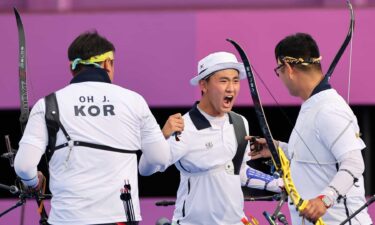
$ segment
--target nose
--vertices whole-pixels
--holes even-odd
[[[233,92],[235,89],[235,83],[233,81],[229,81],[226,88],[226,92]]]

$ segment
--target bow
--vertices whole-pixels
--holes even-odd
[[[275,171],[280,174],[284,182],[285,190],[290,197],[293,203],[296,207],[298,211],[303,211],[307,205],[308,201],[302,199],[295,186],[292,179],[290,169],[290,163],[284,153],[282,149],[274,144],[272,135],[267,122],[258,92],[253,71],[250,63],[243,49],[233,40],[227,39],[236,48],[239,53],[245,68],[246,73],[251,93],[251,95],[258,120],[260,128],[270,150],[272,160],[275,166]],[[321,218],[314,224],[319,225],[325,225]]]
[[[27,92],[26,69],[26,49],[25,34],[23,24],[19,13],[15,7],[14,11],[16,19],[18,32],[19,42],[19,80],[20,102],[20,107],[21,113],[19,118],[21,129],[21,134],[23,134],[25,128],[28,120],[29,115],[28,96]],[[45,210],[43,202],[43,197],[36,193],[35,198],[38,205],[38,211],[41,217],[40,222],[39,220],[40,225],[48,225],[47,220],[48,220],[48,216]],[[43,190],[45,187],[45,181],[44,184]]]
[[[269,148],[271,155],[272,161],[275,167],[276,172],[281,175],[284,182],[286,192],[289,196],[298,211],[303,211],[306,207],[309,201],[302,199],[295,186],[292,179],[290,169],[290,163],[283,151],[280,147],[276,147],[273,141],[273,138],[267,122],[259,96],[252,67],[243,49],[233,40],[227,39],[236,49],[240,55],[244,65],[254,106],[260,127]],[[348,34],[332,62],[322,82],[329,80],[338,62],[343,54],[351,39],[354,28],[354,15],[352,6],[349,0],[346,1],[350,10],[351,18]],[[326,223],[320,218],[314,223],[317,225],[323,225]],[[306,146],[313,156],[312,151]],[[320,163],[314,158],[320,167]],[[297,135],[302,139],[301,135]]]

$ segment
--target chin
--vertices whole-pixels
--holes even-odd
[[[228,107],[230,108],[223,108],[221,109],[222,113],[227,113],[231,111],[232,109],[232,107]]]

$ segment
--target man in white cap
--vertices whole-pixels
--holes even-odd
[[[183,130],[178,138],[169,138],[171,149],[170,165],[174,163],[180,172],[181,177],[173,219],[173,224],[192,225],[205,225],[209,224],[222,225],[242,225],[241,219],[245,216],[243,211],[244,201],[241,185],[278,192],[282,183],[270,176],[246,166],[248,160],[246,152],[249,152],[249,145],[244,138],[248,133],[248,124],[246,119],[241,115],[231,112],[232,108],[240,89],[240,80],[246,77],[243,64],[238,62],[234,54],[226,52],[216,52],[202,59],[198,65],[198,75],[191,79],[190,83],[195,86],[199,86],[202,93],[200,101],[194,105],[192,109],[182,117],[180,113],[170,116],[163,129],[164,136],[169,137],[175,130]],[[141,157],[139,170],[142,175],[149,175],[157,171],[163,171],[169,164],[162,168],[154,166]]]

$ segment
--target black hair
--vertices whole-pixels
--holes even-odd
[[[97,31],[89,31],[81,34],[71,43],[68,49],[68,57],[69,61],[73,61],[77,58],[80,58],[84,60],[91,58],[93,56],[99,55],[109,51],[115,51],[114,45],[103,36],[99,35]],[[84,65],[78,65],[75,71],[76,72],[80,71]]]
[[[297,34],[290,35],[281,40],[275,47],[275,56],[276,60],[280,60],[282,63],[282,59],[287,56],[295,58],[302,58],[306,62],[310,62],[314,58],[319,58],[320,54],[318,46],[316,42],[311,35],[304,33],[295,33]],[[303,70],[307,70],[314,66],[317,69],[321,70],[321,63],[315,63],[313,64],[309,64],[309,66],[305,66],[298,64],[291,64],[291,66],[295,66]]]

